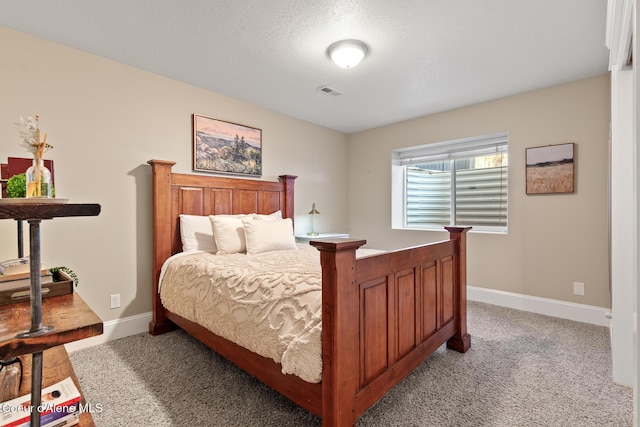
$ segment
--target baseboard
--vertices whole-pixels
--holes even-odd
[[[574,303],[551,299],[477,287],[471,286],[467,286],[467,296],[468,300],[476,301],[545,315],[592,324],[596,325],[609,327],[610,319],[606,317],[610,310],[606,308]]]
[[[105,343],[117,339],[144,332],[148,332],[149,328],[149,323],[152,318],[152,313],[150,312],[114,320],[103,322],[104,330],[102,335],[101,335],[65,344],[66,351],[71,352],[96,345]]]

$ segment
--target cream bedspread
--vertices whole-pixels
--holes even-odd
[[[321,346],[321,270],[318,249],[307,245],[299,245],[298,249],[267,252],[252,255],[242,254],[215,255],[204,252],[184,255],[168,260],[160,285],[160,295],[163,305],[172,312],[201,325],[218,335],[282,365],[282,373],[296,375],[306,381],[314,383],[320,382],[322,369]],[[370,255],[381,251],[360,249],[357,256]]]

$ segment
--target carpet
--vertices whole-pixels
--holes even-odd
[[[610,336],[607,328],[475,302],[468,302],[468,328],[472,338],[472,347],[465,355],[441,347],[399,384],[359,418],[357,426],[493,426],[627,427],[632,425],[632,390],[612,383]],[[88,403],[101,409],[92,415],[98,427],[127,426],[320,426],[322,421],[259,382],[179,329],[157,337],[144,333],[73,352],[70,357]]]

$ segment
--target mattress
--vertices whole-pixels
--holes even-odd
[[[219,255],[206,252],[184,253],[169,258],[163,267],[160,285],[160,297],[164,306],[172,312],[201,325],[214,333],[247,349],[281,364],[283,373],[296,375],[307,382],[320,383],[322,372],[321,339],[321,278],[320,253],[316,248],[306,245],[298,245],[298,249],[273,251],[250,255],[243,253]],[[370,249],[359,249],[357,256],[366,256],[381,252]]]

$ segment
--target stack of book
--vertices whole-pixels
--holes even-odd
[[[81,397],[77,388],[69,376],[66,379],[42,390],[42,394],[41,403],[39,408],[33,408],[31,405],[31,395],[29,394],[1,403],[2,411],[0,411],[0,427],[28,427],[30,424],[30,416],[32,411],[39,410],[40,414],[41,427],[63,427],[76,425],[79,423],[79,419],[81,408]]]
[[[22,301],[30,299],[30,266],[28,257],[19,258],[0,262],[0,305],[8,304]],[[40,273],[41,292],[43,297],[53,296],[72,293],[72,284],[65,280],[61,281],[57,280],[49,270],[41,266]]]

